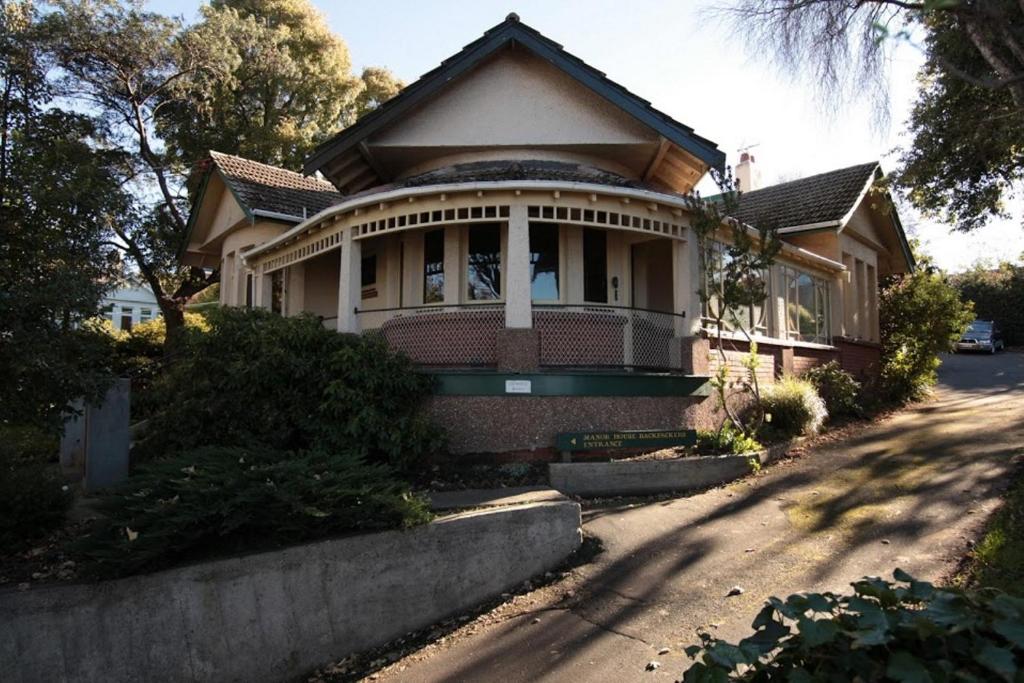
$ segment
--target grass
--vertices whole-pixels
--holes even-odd
[[[964,570],[957,578],[955,582],[961,585],[995,587],[1012,594],[1024,596],[1024,472],[1018,472],[1014,482],[1006,494],[1004,504],[993,517],[984,536],[976,546]]]

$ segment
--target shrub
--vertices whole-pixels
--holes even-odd
[[[702,645],[686,648],[686,654],[697,661],[683,675],[684,683],[720,682],[725,680],[826,682],[839,681],[958,681],[1019,680],[1024,667],[1024,600],[996,591],[967,592],[938,589],[899,570],[895,571],[896,584],[870,577],[853,584],[853,595],[797,594],[784,601],[772,597],[753,621],[754,634],[734,645],[701,633]]]
[[[699,431],[697,435],[697,452],[708,454],[744,454],[761,450],[762,446],[756,439],[745,435],[728,423],[716,431]]]
[[[415,372],[409,359],[390,351],[382,341],[369,337],[337,334],[312,316],[285,318],[268,312],[223,308],[208,313],[209,329],[205,334],[190,336],[181,355],[154,384],[154,396],[162,411],[152,417],[145,440],[137,447],[140,459],[152,459],[206,446],[261,447],[283,451],[340,450],[357,452],[369,462],[388,462],[404,469],[422,461],[441,447],[440,434],[417,413],[421,402],[429,391],[431,379]]]
[[[139,467],[124,487],[100,497],[99,508],[107,516],[78,548],[99,575],[119,575],[159,568],[171,563],[200,557],[210,552],[239,551],[297,543],[338,533],[404,527],[430,520],[427,503],[407,492],[407,487],[394,479],[389,466],[367,464],[353,450],[289,452],[262,447],[207,447]]]
[[[961,300],[957,291],[941,273],[924,264],[911,274],[894,277],[881,289],[879,311],[882,352],[882,360],[878,391],[879,396],[891,402],[900,403],[920,397],[937,379],[936,372],[940,362],[937,354],[950,351],[974,317],[972,305]]]
[[[846,416],[859,416],[864,413],[859,401],[861,386],[851,374],[843,370],[836,360],[831,362],[813,367],[804,376],[815,388],[819,396],[823,399],[829,416],[833,417]]]
[[[7,549],[41,536],[62,523],[73,496],[64,483],[56,463],[57,443],[53,436],[36,428],[5,426],[0,430],[0,547]]]
[[[819,396],[813,384],[805,379],[790,376],[786,376],[765,388],[762,398],[762,405],[766,415],[766,421],[772,431],[785,439],[805,434],[813,434],[818,432],[828,415],[824,400]]]

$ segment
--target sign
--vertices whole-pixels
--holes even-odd
[[[603,431],[564,433],[557,435],[557,450],[569,452],[574,451],[597,450],[620,448],[660,448],[676,446],[688,446],[696,444],[696,431],[691,429],[662,430]]]
[[[510,394],[528,394],[532,393],[532,384],[531,380],[505,380],[505,393]]]

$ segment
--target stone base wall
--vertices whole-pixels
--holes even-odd
[[[702,396],[660,397],[626,396],[435,396],[428,398],[426,408],[427,416],[446,430],[451,454],[489,454],[488,460],[536,460],[549,461],[557,457],[554,447],[558,433],[574,431],[632,429],[707,428],[711,427],[714,400]]]

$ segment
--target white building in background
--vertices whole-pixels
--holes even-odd
[[[150,288],[140,283],[129,282],[123,286],[111,291],[103,300],[101,309],[105,318],[111,321],[115,330],[129,331],[134,325],[154,319],[160,315],[157,299]]]

